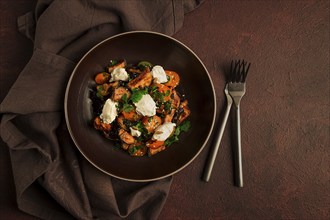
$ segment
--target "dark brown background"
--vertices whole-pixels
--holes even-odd
[[[160,220],[171,219],[329,219],[330,196],[329,187],[330,174],[329,167],[329,36],[329,1],[302,0],[282,1],[237,1],[207,0],[201,7],[186,16],[184,26],[174,37],[178,39],[195,51],[206,65],[212,77],[217,93],[220,124],[225,103],[222,90],[224,86],[223,65],[233,58],[244,58],[253,63],[247,81],[247,92],[241,103],[243,162],[245,187],[240,189],[233,186],[230,125],[226,129],[210,183],[201,182],[202,171],[210,148],[210,144],[193,163],[181,172],[175,175],[169,197],[160,216]],[[0,22],[1,62],[1,93],[1,102],[32,54],[32,43],[16,31],[16,18],[34,8],[34,1],[20,0],[1,0]],[[1,140],[0,155],[0,219],[36,219],[19,211],[16,206],[15,191],[7,146]]]

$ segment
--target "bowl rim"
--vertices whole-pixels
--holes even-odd
[[[105,39],[98,43],[86,52],[84,55],[75,66],[75,67],[71,73],[70,77],[67,83],[64,100],[64,106],[65,122],[71,138],[75,146],[83,156],[86,160],[99,170],[108,175],[122,180],[134,182],[147,182],[159,180],[173,175],[179,172],[185,168],[195,160],[205,147],[209,140],[213,132],[216,118],[216,110],[217,104],[216,95],[212,79],[206,67],[202,61],[197,55],[194,51],[193,51],[187,46],[175,38],[162,33],[151,31],[128,31],[111,36]],[[158,35],[169,39],[177,43],[183,47],[195,56],[204,69],[210,82],[213,96],[213,100],[214,106],[211,126],[209,130],[208,134],[200,148],[192,158],[179,168],[170,173],[155,178],[143,179],[136,179],[123,177],[116,175],[112,174],[96,164],[92,161],[89,158],[80,148],[79,144],[75,137],[74,138],[73,132],[71,128],[68,113],[68,101],[70,86],[75,75],[75,73],[81,62],[83,62],[86,56],[87,56],[96,48],[106,42],[112,39],[117,38],[124,35],[129,35],[132,34],[149,34]]]

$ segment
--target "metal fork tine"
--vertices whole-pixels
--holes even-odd
[[[246,78],[247,75],[249,70],[250,66],[251,63],[248,63],[248,65],[245,71],[244,70],[243,82],[245,82]]]
[[[244,60],[242,60],[242,62],[240,64],[239,79],[235,82],[242,82],[243,80],[244,74],[245,64],[246,64]]]
[[[236,66],[237,66],[235,73],[235,81],[233,82],[239,82],[240,78],[241,73],[240,75],[241,64],[242,65],[240,60],[237,60]]]
[[[246,70],[245,71],[247,62],[246,62],[243,60],[236,60],[234,65],[234,63],[233,59],[231,63],[230,70],[231,76],[229,78],[231,83],[232,82],[244,82],[245,80],[247,71]],[[249,65],[250,65],[249,63],[248,67],[249,69]]]
[[[230,75],[231,75],[230,78],[230,82],[236,82],[238,76],[237,72],[238,74],[239,66],[239,60],[236,60],[235,63],[232,59],[232,64],[233,68],[231,68]]]
[[[234,60],[232,60],[231,63],[230,70],[228,74],[227,72],[227,79],[228,77],[227,81],[230,82],[231,82],[233,78],[233,74],[232,74],[234,70],[235,66],[234,68]]]
[[[250,63],[246,62],[243,58],[242,62],[241,60],[237,60],[235,63],[235,67],[232,73],[233,75],[234,80],[231,81],[233,82],[240,82],[244,83],[246,79],[247,74],[250,67]]]

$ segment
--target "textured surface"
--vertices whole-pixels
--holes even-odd
[[[231,150],[231,119],[226,129],[210,182],[206,184],[200,179],[210,146],[188,167],[174,176],[171,191],[160,217],[161,220],[174,219],[329,219],[330,195],[329,182],[330,177],[329,164],[329,37],[329,1],[228,1],[208,0],[199,8],[186,16],[184,27],[174,36],[195,51],[205,64],[211,74],[217,93],[220,123],[224,109],[224,96],[222,90],[225,84],[223,67],[233,58],[244,58],[253,63],[247,79],[247,92],[241,103],[243,163],[245,187],[240,189],[233,186],[233,180]],[[16,17],[32,9],[33,3],[23,0],[16,1],[2,0],[1,5],[0,55],[1,101],[32,53],[32,44],[16,31]],[[16,209],[15,195],[8,151],[6,145],[1,141],[0,154],[0,219],[34,219]]]

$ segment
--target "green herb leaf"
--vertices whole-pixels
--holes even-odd
[[[158,89],[158,87],[154,85],[153,85],[150,90],[151,93],[155,93]]]
[[[181,131],[180,127],[177,127],[174,132],[174,136],[179,136]]]
[[[167,112],[171,111],[172,107],[172,105],[170,101],[168,101],[164,103],[164,108],[166,112],[167,110]]]
[[[131,155],[133,155],[144,146],[139,145],[137,146],[135,146],[128,149],[130,150],[128,150]]]
[[[103,96],[106,96],[108,93],[106,89],[105,90],[104,85],[98,85],[96,88],[97,91],[96,96],[99,98],[103,99]]]
[[[164,101],[164,93],[159,92],[157,88],[157,86],[155,90],[153,88],[152,91],[151,95],[153,99],[157,102],[160,102],[158,103],[159,105],[162,104]]]
[[[127,98],[127,94],[124,94],[121,98],[120,102],[118,103],[117,108],[118,112],[125,111],[125,112],[129,112],[133,110],[134,108],[132,104],[129,104],[129,99]]]
[[[191,126],[190,121],[186,121],[182,122],[179,126],[181,131],[186,132],[190,129]]]
[[[125,93],[121,98],[126,104],[128,100],[127,99],[127,94]]]
[[[178,141],[179,141],[179,136],[181,132],[187,132],[190,128],[191,124],[190,126],[190,121],[185,121],[178,126],[176,128],[173,135],[165,141],[165,146],[169,146],[174,143]]]
[[[148,133],[148,132],[144,126],[142,122],[143,121],[138,121],[134,126],[135,128],[139,130],[142,134],[144,133]]]
[[[151,68],[152,66],[152,64],[150,62],[146,61],[142,61],[138,63],[138,67],[142,70],[146,69],[147,67]]]
[[[124,103],[122,107],[122,110],[126,112],[131,112],[134,108],[131,104],[125,103]]]
[[[116,60],[110,60],[109,63],[110,68],[111,67],[117,64],[119,62]]]
[[[97,92],[96,95],[99,99],[103,100],[104,97],[103,96],[100,92]]]
[[[131,98],[132,102],[136,103],[140,101],[142,98],[142,96],[148,93],[148,88],[144,88],[146,89],[134,89],[132,90],[132,94],[130,100]]]
[[[138,121],[138,123],[133,126],[141,132],[143,132],[144,127],[142,121]]]
[[[178,141],[179,141],[179,139],[177,135],[174,135],[172,136],[166,140],[164,144],[166,145],[164,146],[169,146],[174,143]]]

